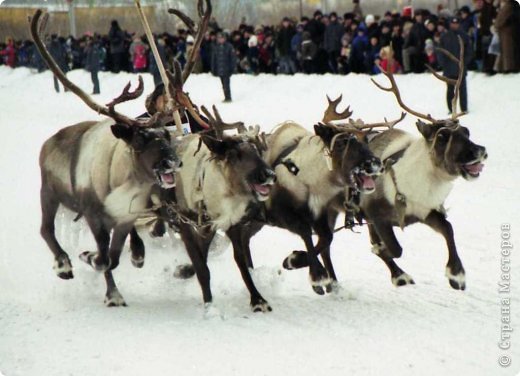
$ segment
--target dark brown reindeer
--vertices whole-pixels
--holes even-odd
[[[63,128],[45,142],[40,152],[42,225],[41,234],[56,258],[54,268],[61,279],[73,279],[72,265],[68,256],[56,239],[54,221],[58,206],[62,205],[84,217],[92,231],[98,247],[98,252],[85,252],[79,257],[97,270],[103,271],[107,285],[105,302],[108,307],[126,305],[114,282],[112,270],[117,267],[124,242],[136,219],[148,205],[150,193],[152,186],[173,187],[175,183],[175,172],[180,163],[172,148],[170,134],[163,126],[171,121],[171,114],[158,113],[146,121],[137,121],[115,111],[115,105],[139,97],[144,89],[141,77],[136,91],[130,91],[130,83],[126,86],[121,95],[106,106],[96,103],[78,87],[69,81],[46,50],[37,31],[38,22],[42,13],[39,9],[31,20],[31,33],[39,51],[51,70],[61,82],[93,110],[110,118],[99,122],[89,121]],[[141,261],[132,259],[135,264]]]
[[[250,304],[253,311],[267,311],[271,309],[267,302],[256,289],[243,256],[242,251],[238,244],[242,236],[240,225],[254,217],[260,208],[260,203],[268,198],[276,178],[275,172],[262,160],[259,147],[262,143],[258,128],[233,136],[224,135],[224,129],[238,128],[243,129],[243,123],[225,124],[214,107],[215,117],[203,108],[213,128],[211,133],[194,134],[183,137],[178,151],[183,167],[176,175],[177,183],[176,187],[177,209],[184,219],[179,221],[180,235],[185,245],[201,287],[204,302],[208,308],[212,300],[210,284],[210,273],[207,263],[208,249],[217,229],[225,231],[233,244],[235,260],[251,296]]]
[[[417,222],[424,223],[443,236],[447,244],[449,256],[446,269],[446,275],[452,288],[465,290],[465,272],[457,252],[452,225],[447,219],[443,205],[453,186],[453,181],[459,177],[469,180],[478,178],[483,168],[483,162],[488,156],[485,148],[472,142],[467,128],[460,125],[458,119],[463,113],[456,113],[458,93],[463,75],[464,63],[461,59],[464,55],[462,39],[459,39],[460,49],[460,60],[446,50],[438,49],[459,64],[459,76],[457,80],[448,79],[435,73],[435,77],[455,86],[455,94],[452,105],[453,113],[449,119],[436,120],[430,115],[413,110],[404,103],[391,69],[381,71],[390,81],[390,87],[384,87],[372,80],[382,90],[394,93],[401,108],[420,119],[416,125],[423,138],[418,139],[403,131],[395,129],[386,130],[372,138],[369,143],[370,150],[385,163],[385,174],[377,179],[375,193],[368,195],[362,194],[360,204],[361,216],[367,220],[374,253],[382,259],[390,270],[393,285],[400,286],[414,283],[413,279],[396,264],[394,258],[401,257],[402,249],[395,236],[393,227],[398,226],[402,228]],[[303,257],[299,254],[300,265]]]
[[[279,178],[267,207],[267,223],[287,229],[301,236],[307,249],[307,254],[297,252],[286,259],[283,264],[285,268],[290,269],[308,265],[313,289],[318,294],[324,294],[323,286],[330,292],[332,282],[337,280],[330,256],[330,245],[333,239],[334,226],[339,213],[344,211],[350,200],[361,192],[369,195],[375,188],[375,179],[382,171],[381,161],[367,148],[365,139],[367,132],[380,127],[392,127],[404,118],[404,113],[399,119],[389,122],[366,124],[359,120],[350,119],[352,113],[348,108],[339,114],[337,108],[342,96],[333,101],[328,99],[329,104],[321,123],[314,126],[315,136],[295,123],[286,123],[279,127],[269,139],[266,160],[275,167]],[[314,246],[311,238],[313,230],[319,237],[318,243]],[[320,252],[325,266],[321,266],[317,257]],[[348,119],[345,124],[334,124],[333,121]],[[305,255],[298,264],[298,255]],[[290,168],[291,164],[297,168],[297,172]]]

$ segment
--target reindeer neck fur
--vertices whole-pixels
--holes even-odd
[[[422,137],[411,142],[402,157],[391,167],[395,173],[395,184],[390,173],[387,172],[384,177],[384,191],[386,199],[390,202],[394,203],[396,192],[396,185],[399,192],[405,196],[407,206],[406,211],[406,215],[412,215],[423,221],[433,209],[440,209],[445,201],[453,186],[454,177],[450,175],[441,168],[435,165],[430,153],[430,147]]]
[[[199,147],[199,136],[187,136],[181,148],[181,157],[183,166],[178,174],[178,196],[179,204],[194,212],[198,212],[201,201],[205,207],[207,215],[211,218],[213,228],[226,231],[230,227],[240,222],[244,217],[250,204],[256,200],[247,184],[243,181],[238,181],[225,161],[214,159],[211,153],[203,143],[200,147],[200,151],[196,152]]]
[[[276,166],[277,186],[282,187],[292,195],[296,202],[307,205],[316,219],[339,194],[343,194],[345,187],[344,183],[330,168],[330,159],[326,146],[320,138],[307,131],[302,127],[293,123],[286,123],[281,126],[273,136],[269,146],[276,150],[283,150],[283,146],[291,143],[295,138],[299,139],[298,147],[286,157],[293,161],[299,169],[299,173],[295,176],[283,165]]]
[[[135,221],[140,213],[147,207],[149,195],[152,187],[155,183],[154,179],[146,174],[139,166],[131,149],[126,143],[113,137],[108,123],[102,121],[85,134],[80,145],[81,150],[76,164],[74,189],[80,194],[84,193],[95,196],[105,208],[107,213],[113,218],[116,223],[127,223]]]

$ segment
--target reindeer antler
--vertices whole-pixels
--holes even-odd
[[[187,27],[189,31],[194,37],[195,41],[182,73],[183,82],[185,82],[191,73],[199,56],[199,52],[201,44],[209,24],[212,10],[211,0],[205,0],[206,5],[204,10],[203,0],[198,0],[197,5],[199,20],[197,27],[195,27],[195,23],[191,18],[181,11],[177,9],[169,9],[168,12],[175,15],[180,18]]]
[[[31,20],[30,27],[31,34],[36,46],[42,57],[56,77],[59,79],[62,84],[80,98],[88,107],[97,112],[106,116],[113,118],[116,122],[134,126],[146,126],[146,124],[130,118],[115,111],[114,108],[115,104],[139,97],[143,91],[143,82],[141,77],[139,77],[139,84],[137,89],[130,93],[129,91],[130,83],[126,86],[122,94],[111,102],[108,107],[101,105],[96,102],[87,94],[81,89],[69,80],[59,67],[44,45],[38,32],[38,24],[43,11],[38,8]]]
[[[141,96],[144,90],[144,84],[142,76],[139,75],[138,80],[138,85],[136,89],[130,92],[131,82],[128,82],[123,91],[119,96],[106,105],[110,111],[110,112],[114,112],[115,105],[136,99]]]
[[[331,100],[327,94],[328,106],[324,113],[322,120],[323,123],[327,124],[335,120],[343,120],[348,118],[352,115],[353,111],[350,111],[350,105],[342,112],[338,114],[337,107],[342,99],[342,95],[335,99],[336,100]]]
[[[215,131],[218,139],[222,138],[225,130],[237,129],[239,133],[245,133],[248,131],[245,127],[243,122],[227,123],[223,121],[221,116],[215,105],[212,106],[214,115],[212,115],[210,111],[209,112],[205,106],[200,107],[202,111],[209,120],[210,124]]]
[[[383,127],[391,129],[405,118],[406,113],[401,113],[401,118],[389,122],[385,117],[384,122],[367,124],[360,119],[354,120],[349,117],[354,113],[350,109],[350,105],[343,112],[339,113],[337,111],[337,107],[343,98],[341,94],[336,100],[331,100],[327,95],[328,106],[324,114],[322,121],[328,127],[344,132],[358,132]],[[348,123],[330,123],[334,120],[342,120],[344,119],[348,119]]]
[[[455,121],[460,117],[466,114],[465,112],[457,113],[457,105],[459,94],[460,88],[464,75],[465,64],[464,63],[464,42],[461,36],[458,36],[458,38],[460,53],[459,58],[455,57],[452,53],[443,48],[436,47],[436,51],[437,50],[446,56],[457,64],[458,64],[459,72],[458,76],[456,80],[451,78],[445,77],[437,73],[430,65],[426,64],[426,66],[431,73],[438,79],[450,85],[455,86],[454,91],[454,96],[452,100],[452,112],[451,119]]]
[[[437,120],[433,118],[430,114],[424,114],[414,110],[407,106],[403,101],[401,97],[401,93],[400,92],[394,76],[391,70],[393,65],[390,62],[388,69],[385,71],[379,64],[378,66],[381,72],[387,77],[390,82],[391,87],[385,87],[380,84],[371,77],[371,81],[380,89],[384,91],[391,92],[394,94],[401,108],[417,117],[424,119],[433,123],[437,122]]]

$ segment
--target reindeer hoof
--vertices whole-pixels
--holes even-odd
[[[85,251],[79,255],[80,260],[84,261],[86,263],[91,266],[94,270],[101,272],[104,272],[110,269],[110,263],[106,263],[101,260],[97,253],[98,252],[93,252]]]
[[[251,301],[251,307],[252,311],[256,313],[257,312],[267,313],[272,311],[272,307],[268,304],[268,302],[263,299],[259,299],[255,302]]]
[[[122,307],[120,306],[126,307],[127,305],[124,299],[121,294],[117,291],[106,295],[104,302],[104,304],[108,307]]]
[[[56,259],[53,266],[53,269],[59,278],[66,280],[74,278],[73,277],[72,266],[68,256],[65,255]]]
[[[195,275],[195,271],[193,265],[189,264],[186,264],[182,265],[178,265],[175,270],[173,274],[175,278],[182,279],[188,279],[194,276]]]
[[[396,277],[392,277],[392,282],[394,286],[398,287],[415,284],[414,280],[413,279],[409,274],[405,273],[402,274]]]
[[[151,227],[149,231],[150,236],[153,238],[162,237],[165,235],[166,231],[166,227],[163,221],[156,221]]]
[[[137,257],[131,257],[131,262],[134,267],[138,268],[142,268],[144,264],[145,258],[141,256]]]
[[[465,290],[466,286],[465,279],[465,273],[463,268],[457,273],[453,273],[451,269],[452,268],[447,267],[446,270],[446,277],[448,278],[450,286],[454,289],[457,290]]]
[[[325,268],[321,264],[316,273],[311,272],[310,275],[311,285],[315,293],[319,295],[324,295],[325,293],[324,287],[328,292],[332,290],[332,284],[333,280],[329,276]]]
[[[307,254],[307,252],[303,251],[293,251],[289,256],[284,259],[283,264],[282,263],[284,269],[291,270],[298,269],[306,267],[310,266],[309,265]]]

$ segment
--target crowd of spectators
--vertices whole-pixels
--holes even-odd
[[[299,20],[284,16],[279,25],[272,26],[240,24],[236,31],[221,30],[217,22],[213,19],[201,45],[200,58],[193,72],[212,72],[213,52],[217,45],[217,36],[226,36],[234,51],[233,68],[234,72],[251,74],[266,73],[278,74],[309,73],[324,73],[347,74],[351,72],[377,74],[380,66],[386,69],[390,66],[395,73],[425,72],[425,62],[439,69],[438,56],[435,51],[454,16],[458,18],[462,30],[469,37],[473,53],[468,66],[470,70],[479,70],[491,74],[496,72],[505,73],[520,71],[520,5],[514,0],[475,0],[472,8],[464,6],[454,12],[439,6],[436,12],[406,7],[399,13],[390,11],[381,16],[364,14],[358,0],[353,0],[354,6],[351,12],[322,14],[318,9],[311,18],[303,17]],[[160,80],[157,65],[151,53],[146,37],[133,34],[120,28],[117,21],[113,21],[108,34],[88,34],[79,38],[50,36],[47,42],[49,48],[64,70],[83,68],[93,73],[93,81],[98,71],[109,70],[116,73],[121,70],[138,72],[151,71],[157,84]],[[13,67],[26,66],[42,70],[46,68],[31,41],[14,41],[9,37],[5,44],[0,44],[0,63]],[[163,61],[170,64],[176,59],[183,65],[195,40],[185,30],[179,29],[175,35],[163,33],[156,36],[159,52]]]

